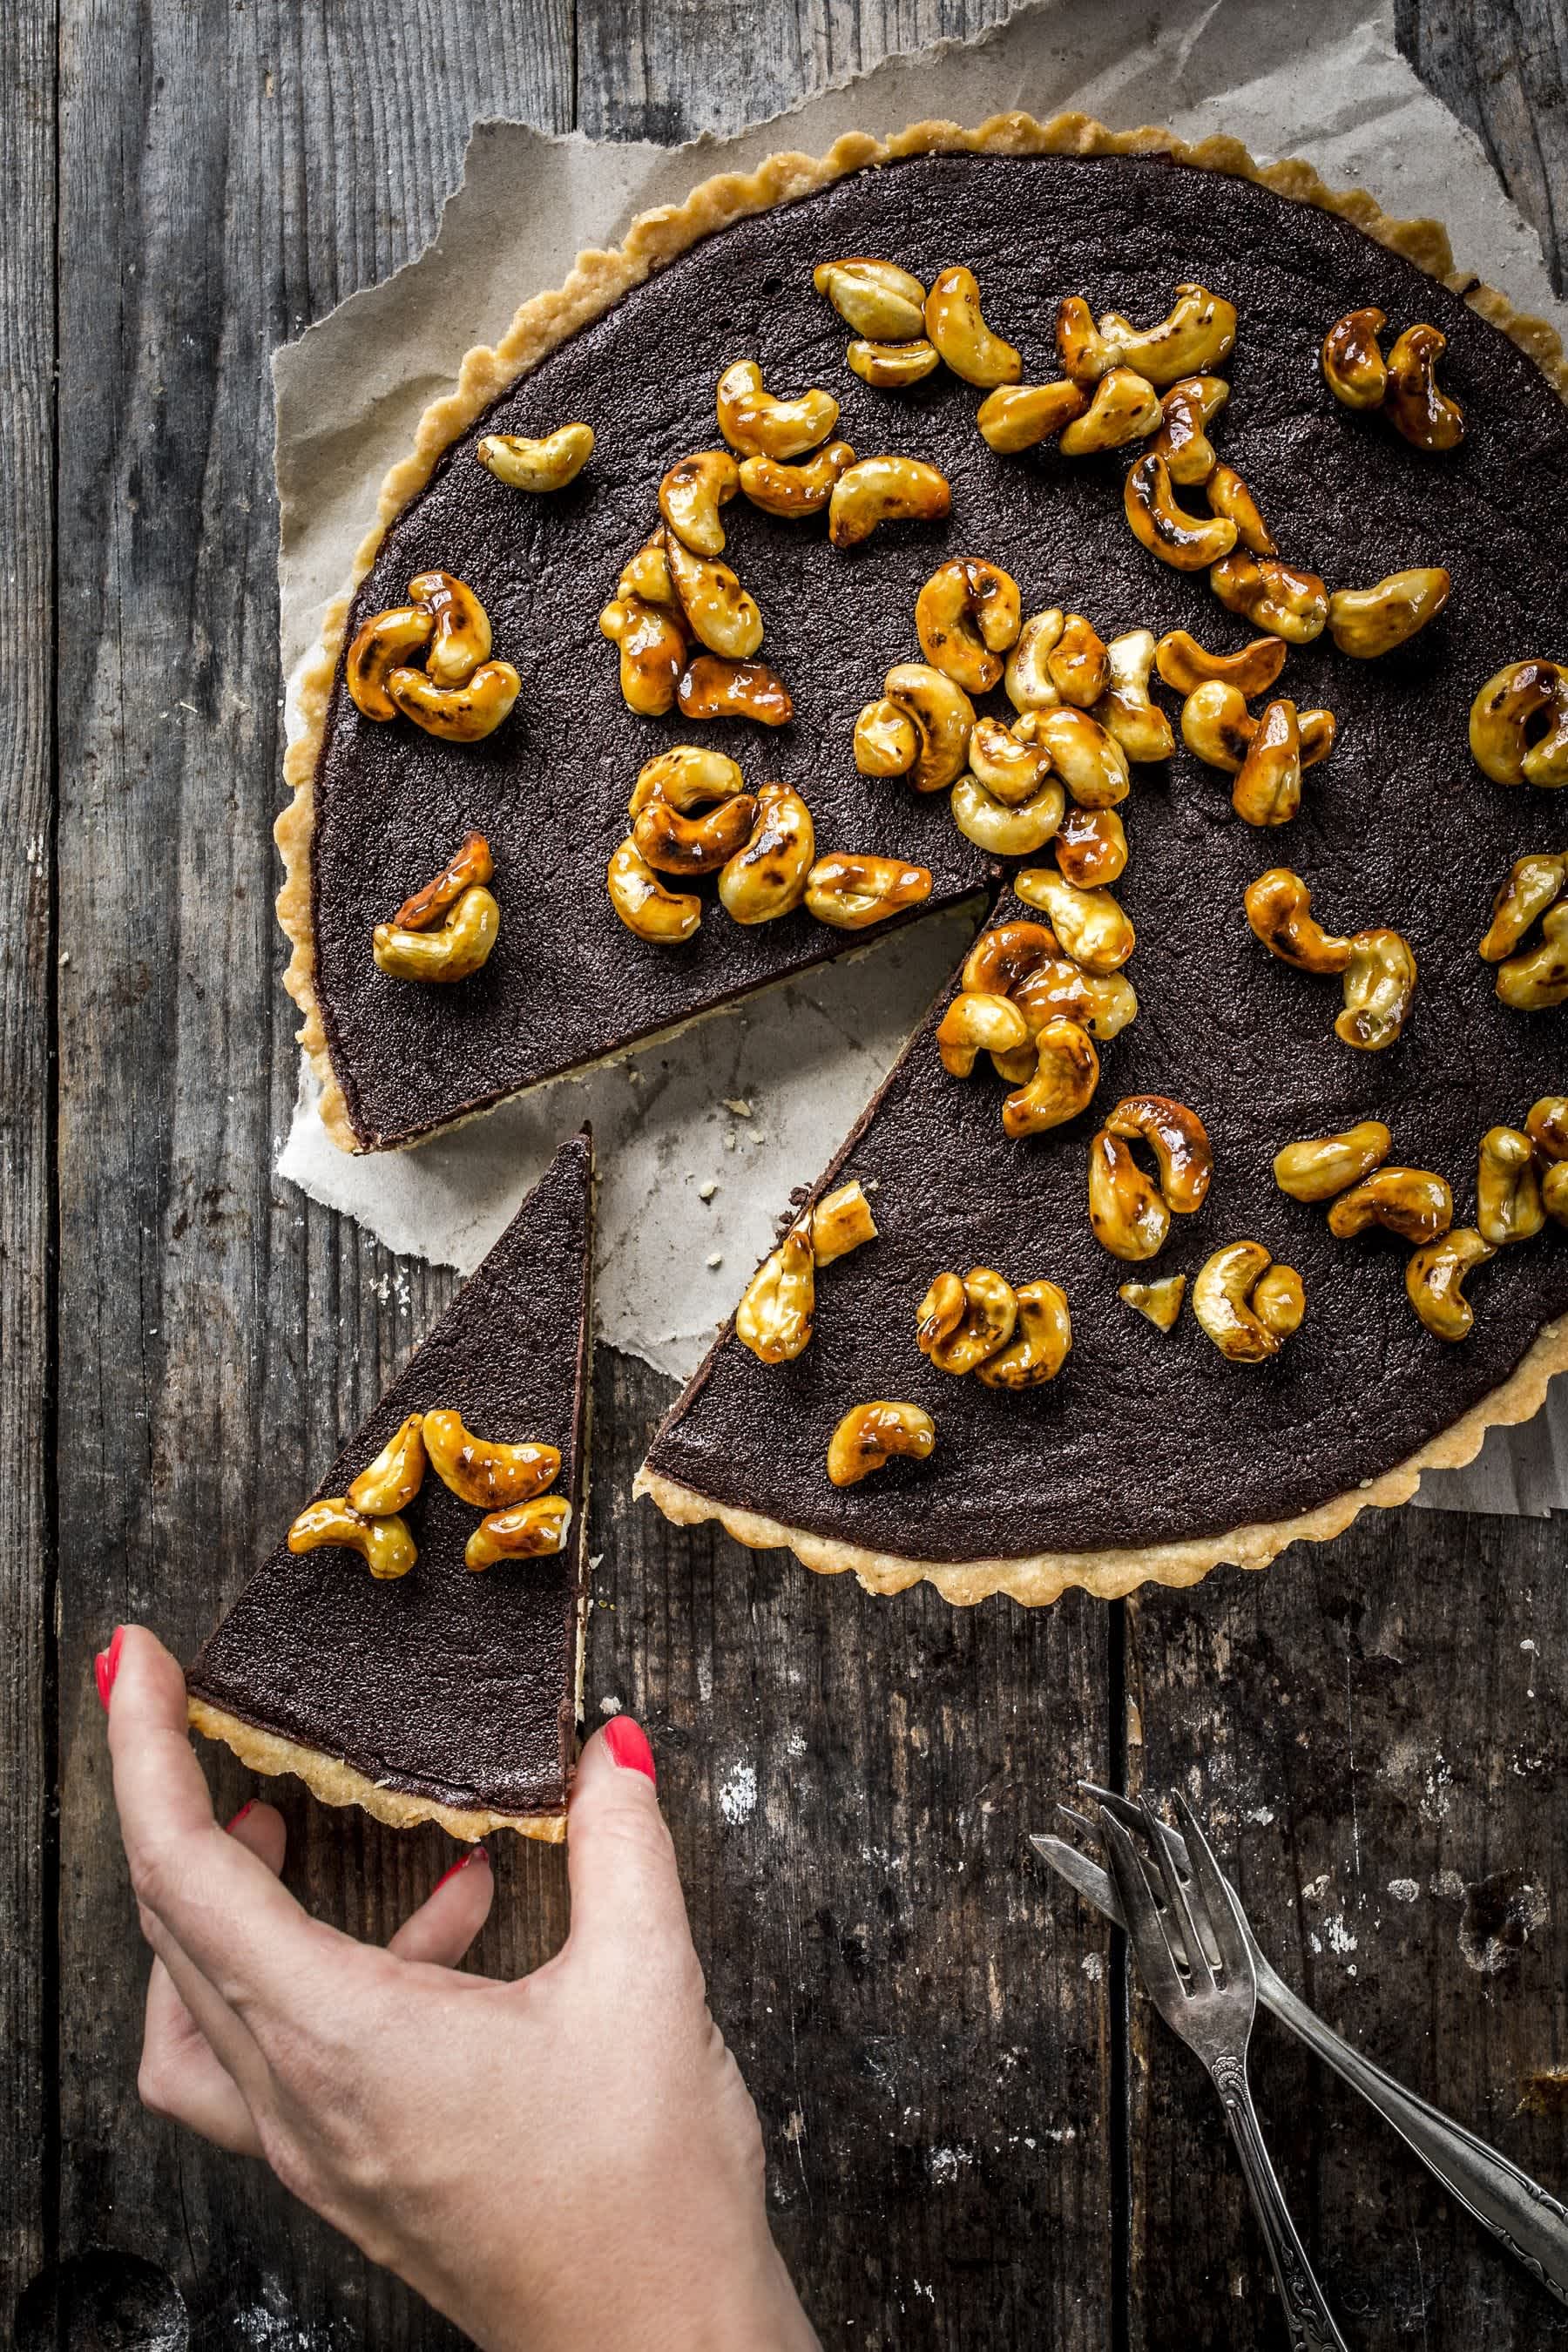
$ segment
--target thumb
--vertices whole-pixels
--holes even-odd
[[[690,1954],[689,1932],[672,1842],[658,1805],[652,1751],[639,1726],[627,1716],[616,1717],[588,1741],[579,1760],[569,1811],[568,1859],[573,1941],[582,1945],[610,1944],[647,1957],[649,1946]]]

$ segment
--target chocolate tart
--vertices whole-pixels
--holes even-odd
[[[506,1559],[478,1574],[463,1559],[479,1517],[430,1470],[404,1516],[418,1548],[415,1567],[395,1580],[374,1581],[358,1554],[335,1545],[296,1555],[280,1542],[198,1653],[188,1676],[190,1722],[261,1773],[295,1773],[322,1802],[356,1805],[395,1827],[433,1820],[464,1840],[505,1828],[550,1843],[563,1840],[574,1755],[584,1605],[593,1204],[592,1141],[586,1131],[565,1145],[491,1251],[323,1479],[316,1496],[341,1496],[411,1412],[454,1408],[471,1430],[495,1442],[546,1442],[563,1457],[553,1489],[573,1505],[565,1549],[542,1558]]]

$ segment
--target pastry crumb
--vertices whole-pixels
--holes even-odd
[[[698,1189],[698,1196],[704,1203],[711,1202],[718,1189],[717,1180],[708,1179]]]
[[[744,1098],[723,1098],[723,1107],[737,1118],[749,1119],[752,1115],[752,1104]]]

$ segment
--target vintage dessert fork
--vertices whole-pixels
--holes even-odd
[[[1258,2126],[1247,2075],[1247,2053],[1258,1996],[1247,1943],[1219,1867],[1194,1817],[1179,1797],[1193,1876],[1185,1884],[1173,1866],[1160,1824],[1147,1806],[1141,1808],[1139,1824],[1151,1841],[1166,1899],[1165,1914],[1157,1906],[1131,1835],[1117,1814],[1104,1810],[1098,1824],[1131,1947],[1152,1998],[1165,2021],[1203,2062],[1215,2088],[1261,2224],[1295,2352],[1347,2352],[1292,2222]]]

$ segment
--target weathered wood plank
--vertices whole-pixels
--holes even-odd
[[[46,1455],[52,1433],[50,1060],[52,1046],[51,871],[54,851],[52,656],[47,622],[52,594],[54,284],[55,10],[51,0],[22,0],[0,51],[0,200],[7,221],[27,223],[27,234],[0,240],[0,374],[8,388],[7,426],[0,454],[0,762],[9,802],[7,854],[0,861],[0,1564],[9,1635],[0,1648],[0,1744],[9,1790],[0,1880],[0,2312],[43,2257],[48,2227],[44,2095],[53,1960],[47,1933],[50,1755],[44,1731],[54,1559]]]
[[[1564,192],[1568,187],[1568,21],[1556,0],[1394,0],[1398,46],[1424,80],[1479,137],[1506,189],[1541,236],[1555,289],[1563,292],[1568,264],[1568,224],[1564,217]]]

